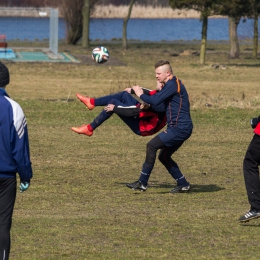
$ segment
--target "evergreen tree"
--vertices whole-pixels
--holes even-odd
[[[240,21],[243,16],[246,16],[251,13],[251,6],[248,0],[218,0],[218,4],[216,7],[216,11],[221,15],[223,15],[228,16],[229,24],[230,49],[230,52],[229,57],[233,59],[238,58],[240,53],[239,46],[237,31],[237,28]]]
[[[260,0],[250,0],[250,14],[249,12],[248,17],[254,19],[254,25],[253,48],[252,57],[253,59],[257,59],[258,47],[258,19],[260,11]]]
[[[206,47],[207,43],[207,33],[208,21],[208,17],[214,14],[215,7],[217,0],[169,0],[169,2],[170,6],[174,9],[185,9],[189,10],[192,9],[200,12],[201,14],[200,19],[202,22],[202,31],[200,55],[200,64],[205,64]]]

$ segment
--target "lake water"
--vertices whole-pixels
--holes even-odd
[[[197,19],[185,18],[187,19],[130,19],[127,28],[127,40],[151,41],[155,42],[162,41],[189,40],[200,40],[201,38],[202,23]],[[21,40],[37,40],[49,39],[49,18],[32,18],[0,17],[0,34],[6,34],[8,40],[20,39]],[[121,39],[122,35],[123,19],[90,19],[90,40],[104,40]],[[211,18],[208,22],[208,40],[224,41],[229,40],[228,31],[228,18]],[[244,22],[241,21],[238,27],[238,34],[240,39],[251,38],[253,37],[253,20],[248,20]],[[66,35],[66,27],[63,19],[59,19],[59,39],[65,39]]]

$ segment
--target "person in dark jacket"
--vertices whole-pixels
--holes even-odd
[[[138,180],[132,183],[128,183],[126,187],[136,190],[146,191],[148,185],[148,180],[155,164],[157,150],[161,149],[159,156],[159,159],[177,183],[176,187],[170,191],[171,193],[184,192],[188,192],[190,189],[190,184],[180,170],[176,162],[171,159],[172,154],[178,150],[184,142],[186,140],[191,136],[192,132],[193,126],[190,114],[190,105],[187,91],[182,81],[173,75],[172,69],[168,61],[161,60],[155,64],[155,72],[157,80],[162,84],[162,89],[153,96],[144,95],[144,91],[138,86],[134,86],[133,89],[138,97],[144,102],[149,104],[155,108],[160,105],[164,105],[167,119],[167,129],[156,136],[150,141],[148,142],[146,152],[146,158],[142,168],[140,176]]]
[[[248,199],[250,206],[249,211],[244,215],[240,217],[238,221],[242,223],[254,219],[260,218],[260,181],[259,176],[260,154],[260,117],[251,119],[251,125],[254,130],[254,135],[249,145],[244,158],[243,165],[243,172],[247,194]]]
[[[29,187],[31,178],[33,174],[31,166],[29,147],[29,143],[27,125],[26,119],[20,105],[9,97],[5,89],[10,80],[9,71],[7,67],[2,63],[0,61],[0,259],[6,260],[9,259],[10,247],[10,232],[11,228],[13,211],[16,197],[16,188],[17,184],[16,173],[18,173],[20,178],[20,192],[26,191]]]
[[[153,135],[164,127],[166,123],[165,109],[164,106],[160,106],[154,107],[147,104],[142,104],[130,94],[130,91],[133,95],[135,93],[129,88],[125,90],[125,91],[110,95],[98,98],[91,98],[77,94],[75,95],[91,110],[97,106],[105,106],[104,110],[93,120],[93,122],[87,125],[85,124],[79,127],[72,127],[71,130],[79,134],[84,134],[88,136],[92,135],[94,130],[99,126],[106,120],[115,112],[130,128],[135,134],[143,136]],[[156,91],[151,91],[144,88],[144,92],[148,95],[152,95],[156,93]],[[158,111],[156,112],[152,111],[155,109]]]

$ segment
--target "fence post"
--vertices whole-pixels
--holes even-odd
[[[55,55],[56,58],[58,55],[58,10],[56,9],[50,8],[50,36],[49,47],[50,51]]]

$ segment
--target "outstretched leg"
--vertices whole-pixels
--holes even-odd
[[[76,95],[79,100],[84,103],[89,110],[92,110],[94,107],[94,103],[93,99],[89,98],[91,97],[84,96],[80,94],[77,93]]]
[[[98,98],[91,98],[77,93],[76,95],[79,100],[84,103],[89,110],[91,110],[96,106],[106,106],[112,100],[117,100],[126,105],[135,105],[138,103],[139,103],[132,95],[125,91],[123,91],[121,92],[105,96]]]
[[[90,136],[94,133],[92,132],[105,121],[109,118],[110,118],[113,113],[114,112],[106,112],[105,110],[101,110],[103,111],[93,120],[93,122],[87,125],[83,125],[80,127],[72,127],[71,130],[79,134],[84,134]],[[109,101],[106,101],[107,104],[113,104],[116,106],[120,106],[124,107],[131,106],[138,104],[139,102],[130,95],[125,95],[129,93],[125,92],[124,93],[120,95],[120,97],[123,102],[113,99]],[[140,135],[139,126],[139,117],[127,117],[120,115],[120,117],[130,128],[133,132],[139,135]],[[100,104],[105,101],[97,101],[101,103],[97,103]],[[131,99],[133,98],[134,100]]]

